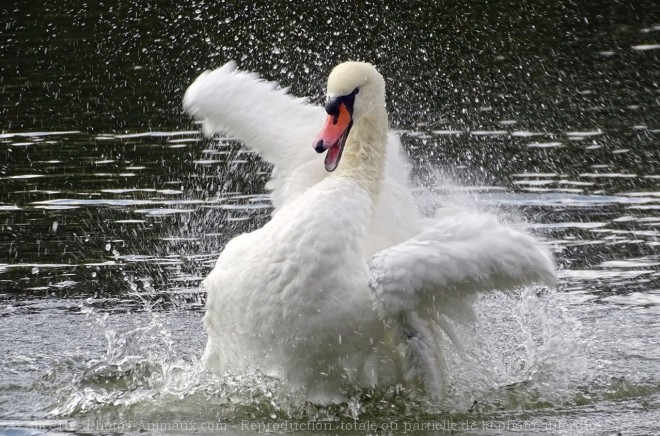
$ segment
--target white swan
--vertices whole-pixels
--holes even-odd
[[[384,80],[374,67],[367,63],[349,62],[337,66],[328,78],[325,125],[322,109],[293,98],[255,76],[235,71],[233,63],[201,75],[185,93],[184,108],[203,122],[205,133],[224,131],[243,139],[275,167],[271,184],[275,213],[265,227],[230,240],[204,284],[209,294],[204,324],[209,336],[204,356],[207,366],[218,373],[239,372],[249,367],[279,378],[303,392],[308,400],[320,403],[343,401],[352,389],[381,387],[400,384],[421,386],[432,397],[440,397],[443,386],[438,342],[442,331],[453,337],[446,319],[472,315],[471,301],[478,291],[510,288],[533,282],[553,283],[555,274],[552,256],[533,237],[518,229],[501,224],[492,216],[444,209],[433,219],[423,218],[417,213],[407,184],[408,170],[396,135],[388,133]],[[323,164],[312,148],[319,152],[327,151]]]

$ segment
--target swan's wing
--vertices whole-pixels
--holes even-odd
[[[296,167],[310,159],[313,138],[320,131],[326,115],[323,108],[308,104],[307,100],[289,95],[287,89],[281,88],[275,83],[261,79],[257,74],[237,71],[235,62],[231,61],[216,70],[203,72],[189,87],[184,95],[183,104],[185,110],[203,123],[203,130],[205,134],[223,133],[242,140],[255,151],[261,154],[266,161],[280,168]]]
[[[312,151],[312,143],[316,134],[320,131],[326,115],[323,108],[308,104],[307,100],[290,96],[285,89],[279,88],[276,83],[263,80],[257,74],[238,71],[232,60],[220,68],[202,73],[189,87],[184,95],[183,104],[185,110],[201,122],[204,134],[208,136],[219,133],[244,141],[252,150],[260,154],[268,162],[274,165],[273,176],[269,186],[273,191],[275,206],[281,205],[288,195],[283,191],[299,189],[299,185],[306,187],[317,182],[324,177],[322,158]],[[290,188],[291,182],[296,187]]]
[[[494,216],[472,213],[461,213],[435,220],[432,227],[415,237],[395,246],[377,252],[369,261],[371,277],[370,285],[375,293],[378,309],[384,313],[398,313],[404,310],[417,310],[422,303],[437,305],[447,304],[468,294],[495,289],[506,290],[533,283],[553,284],[555,279],[555,270],[552,256],[545,246],[522,229],[500,223]]]
[[[424,320],[414,312],[407,312],[406,314],[399,317],[395,325],[395,329],[402,343],[406,346],[407,364],[405,376],[406,380],[417,380],[424,388],[427,393],[434,399],[440,399],[443,391],[442,373],[440,365],[440,356],[438,356],[433,346],[434,342],[433,338],[433,334],[428,322]]]
[[[553,283],[555,279],[554,263],[551,254],[541,243],[523,230],[499,223],[493,216],[471,213],[453,213],[440,219],[435,220],[432,227],[412,239],[376,253],[369,261],[370,275],[370,286],[374,294],[374,304],[381,317],[396,328],[401,336],[409,338],[407,343],[418,379],[432,395],[438,395],[438,364],[430,352],[434,348],[424,322],[436,322],[453,341],[453,333],[442,315],[455,319],[473,316],[472,301],[480,291],[499,289],[505,290],[532,283]]]

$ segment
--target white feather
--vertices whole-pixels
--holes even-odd
[[[202,121],[205,134],[221,132],[240,139],[274,166],[270,187],[275,210],[271,221],[256,231],[236,237],[228,243],[203,286],[208,290],[207,311],[203,322],[209,335],[204,360],[216,372],[245,370],[250,367],[282,379],[302,390],[308,399],[317,402],[342,401],[353,387],[371,388],[399,383],[419,385],[435,398],[442,394],[442,359],[438,344],[439,328],[456,342],[456,338],[445,318],[472,318],[472,300],[479,291],[511,288],[529,283],[553,281],[554,273],[552,258],[542,244],[523,231],[498,222],[494,217],[467,211],[442,213],[435,219],[423,219],[415,206],[408,182],[410,167],[396,135],[388,132],[382,78],[369,64],[347,63],[334,69],[327,93],[339,96],[360,86],[353,115],[356,121],[337,171],[330,178],[320,157],[311,147],[326,115],[323,109],[291,96],[274,84],[238,70],[232,61],[218,70],[203,73],[187,90],[183,103],[187,111]]]
[[[324,108],[308,104],[307,99],[293,97],[287,94],[287,89],[262,79],[256,74],[237,71],[235,62],[231,61],[220,68],[202,73],[186,91],[183,101],[184,109],[202,123],[203,131],[208,137],[219,132],[241,140],[250,148],[274,166],[270,181],[267,186],[271,191],[271,199],[276,211],[328,176],[323,166],[323,156],[313,152],[312,143],[322,126],[326,115]],[[414,235],[419,227],[420,219],[408,182],[411,166],[401,147],[397,134],[390,133],[387,148],[388,159],[386,169],[386,176],[381,197],[374,212],[367,242],[368,252],[372,253]]]
[[[429,228],[413,238],[376,253],[369,261],[371,277],[370,284],[376,294],[377,309],[384,314],[394,315],[402,311],[412,310],[422,306],[441,310],[455,299],[462,299],[471,294],[495,289],[506,290],[533,283],[552,285],[556,279],[553,260],[548,251],[534,238],[521,229],[499,223],[495,217],[484,214],[471,213],[467,212],[434,219]]]

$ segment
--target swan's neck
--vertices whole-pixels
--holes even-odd
[[[375,202],[380,193],[383,183],[389,127],[386,112],[384,106],[382,110],[375,110],[371,113],[362,117],[358,122],[354,124],[349,134],[340,164],[335,174],[342,177],[351,177],[366,190]]]

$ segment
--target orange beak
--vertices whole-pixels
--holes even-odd
[[[328,115],[324,126],[316,138],[313,143],[314,148],[319,154],[327,150],[325,161],[325,167],[328,172],[334,171],[338,166],[348,134],[352,125],[352,115],[344,103],[340,103],[336,114],[332,114]]]

